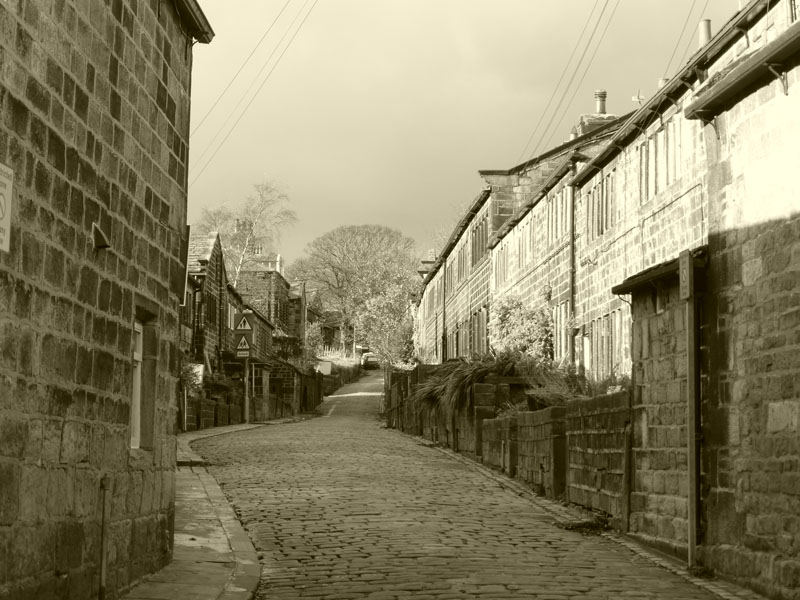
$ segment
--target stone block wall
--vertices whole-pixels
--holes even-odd
[[[518,437],[517,420],[517,415],[509,415],[493,419],[487,419],[482,422],[482,450],[481,459],[484,464],[501,471],[511,477],[515,477],[517,472],[518,452],[517,441]]]
[[[796,60],[786,66],[787,95],[780,80],[765,77],[760,84],[717,115],[719,138],[711,125],[703,128],[709,160],[708,195],[713,200],[709,218],[709,292],[702,304],[708,326],[703,332],[704,356],[703,449],[702,560],[712,568],[773,598],[795,598],[800,590],[800,306],[800,212],[794,168],[800,125],[796,116],[800,106],[800,70]],[[770,16],[755,24],[750,41],[762,46],[789,26],[789,2],[776,2]],[[749,51],[744,39],[727,53],[728,63]]]
[[[196,429],[205,429],[214,427],[216,418],[216,400],[207,398],[204,397],[198,400],[197,404],[199,405],[199,418]]]
[[[191,42],[173,4],[149,2],[88,2],[30,0],[0,3],[0,167],[13,175],[13,191],[4,187],[5,210],[10,211],[10,251],[0,253],[0,562],[0,598],[89,598],[98,595],[101,537],[109,540],[107,595],[110,599],[135,580],[168,562],[174,514],[174,482],[177,373],[180,359],[178,309],[185,273],[180,250],[186,222],[186,169],[188,157]],[[134,320],[143,323],[141,447],[131,448]],[[100,482],[106,477],[110,487],[110,513],[105,530],[101,526],[104,507]],[[103,231],[110,247],[101,250],[94,245],[93,225]]]
[[[632,439],[635,473],[632,480],[630,533],[657,545],[670,552],[680,554],[686,553],[688,508],[687,407],[686,302],[680,300],[677,277],[657,283],[653,290],[634,295],[633,310],[633,342],[634,386],[632,422]]]
[[[224,402],[218,401],[215,404],[215,412],[214,427],[225,426],[229,424],[229,415],[228,404]]]
[[[567,499],[571,502],[618,517],[622,515],[623,505],[625,451],[625,426],[629,419],[629,399],[627,392],[604,396],[588,400],[572,402],[565,407],[565,429],[567,440]]]
[[[564,407],[552,407],[543,410],[518,413],[518,462],[517,477],[531,485],[537,492],[551,498],[559,498],[565,493],[566,469],[566,450],[565,411]]]

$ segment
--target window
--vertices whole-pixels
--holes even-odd
[[[645,141],[640,144],[638,153],[639,155],[639,181],[640,203],[645,203],[648,199],[648,157],[647,159],[648,151],[647,141]]]
[[[206,294],[206,318],[207,322],[212,324],[216,322],[218,317],[217,314],[217,298],[211,294]]]
[[[588,190],[585,196],[587,207],[587,234],[590,239],[594,239],[604,234],[615,225],[615,202],[614,198],[615,188],[615,170],[613,170],[604,176],[600,176],[598,183]]]
[[[130,448],[139,448],[141,440],[141,417],[142,367],[143,337],[143,324],[137,320],[134,325],[133,340],[133,375],[131,401],[130,416]]]
[[[158,314],[161,307],[155,302],[136,293],[134,319],[132,324],[131,347],[132,374],[129,419],[129,437],[131,449],[141,448],[147,450],[152,450],[156,424],[155,402],[157,395],[156,389],[158,378],[159,348]]]
[[[473,266],[479,262],[486,254],[488,242],[488,216],[485,214],[478,219],[472,228],[472,260],[471,262]]]
[[[236,309],[233,304],[228,303],[228,327],[230,330],[234,330],[236,326],[235,319],[236,313]]]
[[[647,180],[648,200],[658,193],[657,164],[658,157],[657,150],[657,142],[655,136],[651,136],[648,140],[648,161]]]

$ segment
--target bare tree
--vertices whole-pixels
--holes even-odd
[[[265,264],[276,247],[282,230],[296,221],[296,212],[288,206],[289,198],[282,190],[270,183],[254,184],[254,193],[238,206],[230,207],[224,205],[209,209],[205,208],[195,228],[202,233],[219,232],[229,280],[236,287],[241,272]]]

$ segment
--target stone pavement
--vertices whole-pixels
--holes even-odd
[[[323,404],[324,416],[313,420],[199,440],[193,447],[213,462],[207,467],[225,489],[257,548],[263,571],[256,599],[379,600],[448,600],[482,598],[616,599],[620,598],[702,600],[717,598],[759,598],[754,594],[721,581],[690,578],[681,565],[665,560],[613,534],[591,536],[557,527],[554,522],[575,517],[566,507],[537,498],[523,487],[466,459],[381,426],[376,416],[382,388],[379,373],[343,388]]]
[[[176,475],[175,531],[173,557],[170,564],[131,589],[123,598],[129,600],[250,600],[258,584],[260,568],[252,543],[244,531],[214,478],[205,471],[202,458],[191,450],[189,444],[192,440],[254,428],[260,425],[237,425],[178,435],[178,469]]]

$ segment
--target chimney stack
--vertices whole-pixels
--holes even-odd
[[[711,21],[708,19],[702,19],[699,24],[699,48],[702,48],[710,42],[711,38]]]
[[[606,90],[598,90],[594,92],[596,104],[596,114],[606,114],[606,100],[607,94]]]

